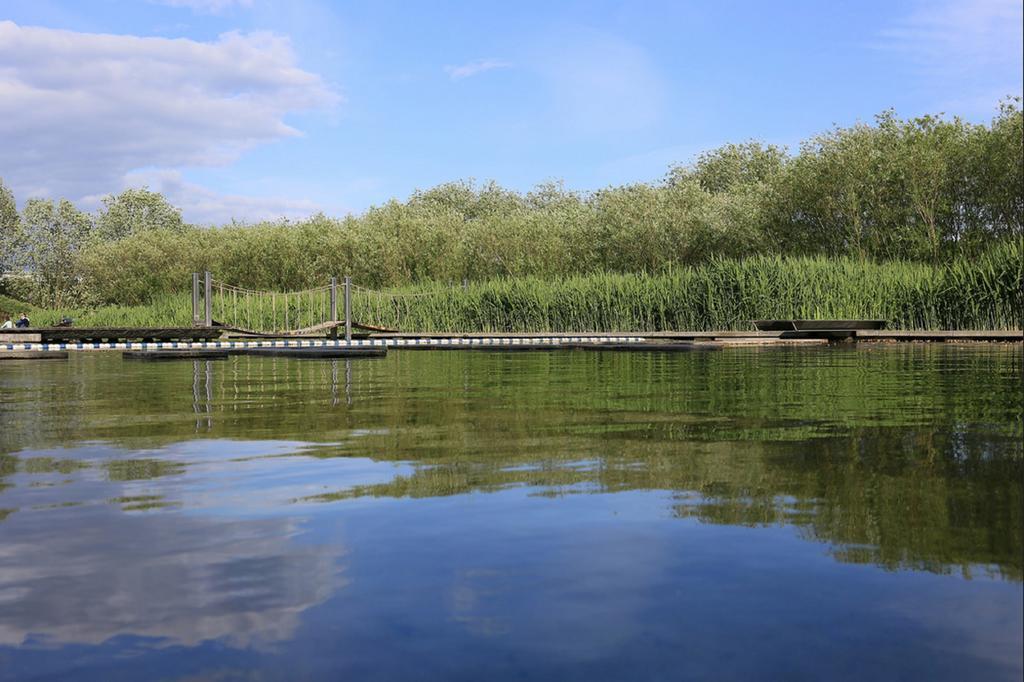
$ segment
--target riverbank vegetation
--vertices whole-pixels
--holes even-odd
[[[207,227],[188,225],[161,195],[138,188],[107,198],[97,215],[85,214],[69,202],[29,199],[19,212],[9,191],[0,186],[0,268],[16,274],[3,280],[3,293],[52,311],[77,311],[82,320],[121,316],[120,324],[192,319],[188,299],[191,272],[209,270],[220,280],[248,288],[284,291],[324,285],[329,277],[348,274],[362,287],[423,293],[415,305],[377,303],[376,322],[428,330],[468,330],[733,328],[760,317],[881,317],[900,327],[1019,327],[1024,207],[1024,116],[1018,99],[1005,101],[989,126],[934,115],[906,120],[885,111],[874,123],[830,130],[803,143],[796,154],[757,141],[730,145],[705,153],[690,165],[672,167],[660,182],[613,187],[582,194],[551,183],[522,194],[492,184],[450,183],[340,219],[317,214],[307,220]],[[468,280],[466,291],[450,285]]]
[[[356,290],[353,295],[353,317],[359,322],[408,331],[441,332],[631,331],[751,329],[751,319],[882,319],[895,329],[1020,329],[1024,323],[1024,247],[1013,241],[994,246],[974,259],[958,259],[943,265],[905,261],[875,262],[853,258],[757,256],[743,259],[713,258],[699,265],[678,267],[662,273],[598,273],[546,279],[533,276],[496,278],[459,285],[428,283],[375,292]],[[186,326],[192,323],[190,292],[155,295],[150,302],[133,306],[109,305],[93,309],[33,310],[35,324],[50,324],[69,314],[80,326]],[[241,320],[220,320],[251,328],[273,328],[273,320],[280,318],[280,301],[275,319],[267,299],[239,305]]]

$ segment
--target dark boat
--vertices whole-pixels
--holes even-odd
[[[881,320],[754,320],[753,323],[758,331],[772,332],[793,331],[806,332],[835,331],[879,330],[885,327],[887,321]]]

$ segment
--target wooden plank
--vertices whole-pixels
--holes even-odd
[[[683,352],[705,350],[716,350],[721,348],[721,344],[713,343],[648,343],[627,343],[623,344],[613,343],[571,344],[569,347],[593,351],[640,352]]]
[[[740,346],[757,346],[761,347],[774,346],[815,345],[827,345],[834,339],[817,336],[812,338],[791,338],[787,337],[771,338],[741,337],[719,339],[713,343],[731,347]]]
[[[12,343],[25,342],[67,342],[137,340],[177,340],[198,341],[218,338],[221,334],[221,329],[214,327],[149,328],[105,327],[88,328],[83,327],[36,327],[22,330],[5,330],[5,332],[13,332]]]
[[[597,332],[462,332],[447,333],[439,332],[432,333],[428,332],[371,333],[368,337],[376,339],[443,339],[508,338],[528,339],[541,337],[546,338],[565,338],[569,337],[588,338],[626,337],[687,340],[691,339],[742,338],[780,338],[786,333],[780,332],[736,331],[732,330],[720,331],[687,331],[619,331]]]
[[[0,333],[0,343],[36,343],[41,342],[42,338],[38,332],[32,331],[27,331],[12,333],[8,333],[8,330]]]
[[[221,329],[228,335],[238,338],[270,338],[274,339],[297,338],[325,338],[325,336],[332,336],[336,338],[338,329],[344,323],[333,321],[329,321],[309,327],[281,332],[264,332],[238,327],[225,326]],[[366,333],[352,333],[352,338],[365,338],[370,335]],[[353,327],[362,327],[353,322]]]
[[[283,357],[309,359],[355,358],[380,358],[386,356],[388,350],[384,347],[360,347],[354,348],[336,347],[277,348],[267,347],[259,347],[255,348],[239,348],[230,350],[232,355],[246,355],[264,357]]]
[[[69,356],[68,352],[64,351],[49,351],[31,350],[9,351],[0,351],[0,361],[9,360],[67,360]]]
[[[624,351],[629,352],[643,351],[654,352],[675,352],[695,350],[711,350],[720,348],[722,344],[711,342],[687,343],[622,343],[595,341],[591,342],[531,343],[527,341],[518,343],[458,344],[428,344],[393,346],[392,350],[426,350],[511,352],[532,351],[586,350]]]
[[[505,343],[473,344],[426,344],[391,346],[392,350],[407,351],[405,350],[422,351],[440,350],[445,351],[461,351],[465,350],[480,351],[548,351],[568,348],[568,344],[530,343],[519,343],[517,344]]]
[[[1024,341],[1024,333],[1020,330],[857,330],[856,339],[867,340],[966,340],[989,341]]]
[[[124,351],[121,356],[126,360],[155,361],[182,360],[224,360],[228,358],[228,351],[215,349],[162,349],[156,350]]]

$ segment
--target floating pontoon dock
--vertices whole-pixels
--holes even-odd
[[[347,341],[340,339],[217,339],[218,328],[180,329],[103,329],[52,328],[48,329],[4,330],[0,338],[0,354],[6,359],[29,359],[27,353],[50,353],[91,350],[208,352],[280,355],[305,352],[304,356],[336,354],[340,357],[373,354],[388,350],[489,350],[494,351],[576,349],[673,352],[741,345],[786,345],[825,344],[838,340],[861,342],[929,341],[938,342],[1023,342],[1024,336],[1020,330],[934,331],[860,329],[854,330],[790,331],[710,331],[652,332],[641,334],[558,333],[538,334],[376,334],[370,338]],[[190,338],[184,331],[195,332]]]
[[[93,328],[77,327],[32,327],[0,330],[0,349],[4,344],[35,343],[43,343],[47,344],[60,343],[152,341],[174,341],[191,342],[218,339],[224,330],[217,327],[138,328],[120,327],[97,327]]]

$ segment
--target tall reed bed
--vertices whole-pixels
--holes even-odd
[[[475,332],[726,330],[751,329],[752,319],[884,319],[892,329],[1020,329],[1024,323],[1024,246],[1017,240],[994,247],[979,258],[938,266],[906,261],[873,262],[850,258],[760,256],[746,259],[713,259],[703,264],[657,274],[594,274],[555,279],[528,277],[490,279],[463,287],[437,283],[383,291],[354,290],[353,315],[355,321],[405,331],[440,332]],[[161,296],[146,305],[78,311],[35,311],[37,324],[53,323],[67,313],[81,326],[186,326],[191,324],[191,304],[188,292]],[[246,325],[270,330],[283,312],[264,297],[239,312]],[[307,311],[304,299],[290,315],[324,316],[319,308]],[[339,287],[339,317],[343,312]],[[309,306],[326,304],[318,299]]]
[[[396,329],[432,332],[490,331],[501,332],[562,331],[750,330],[752,319],[882,319],[895,329],[1020,329],[1024,315],[1024,247],[1014,241],[997,247],[978,259],[938,267],[903,261],[876,263],[853,259],[758,257],[741,260],[716,259],[702,265],[660,274],[597,274],[550,280],[529,277],[497,279],[469,285],[467,289],[437,286],[401,288],[386,295],[367,294],[354,297],[354,317],[358,320]]]

